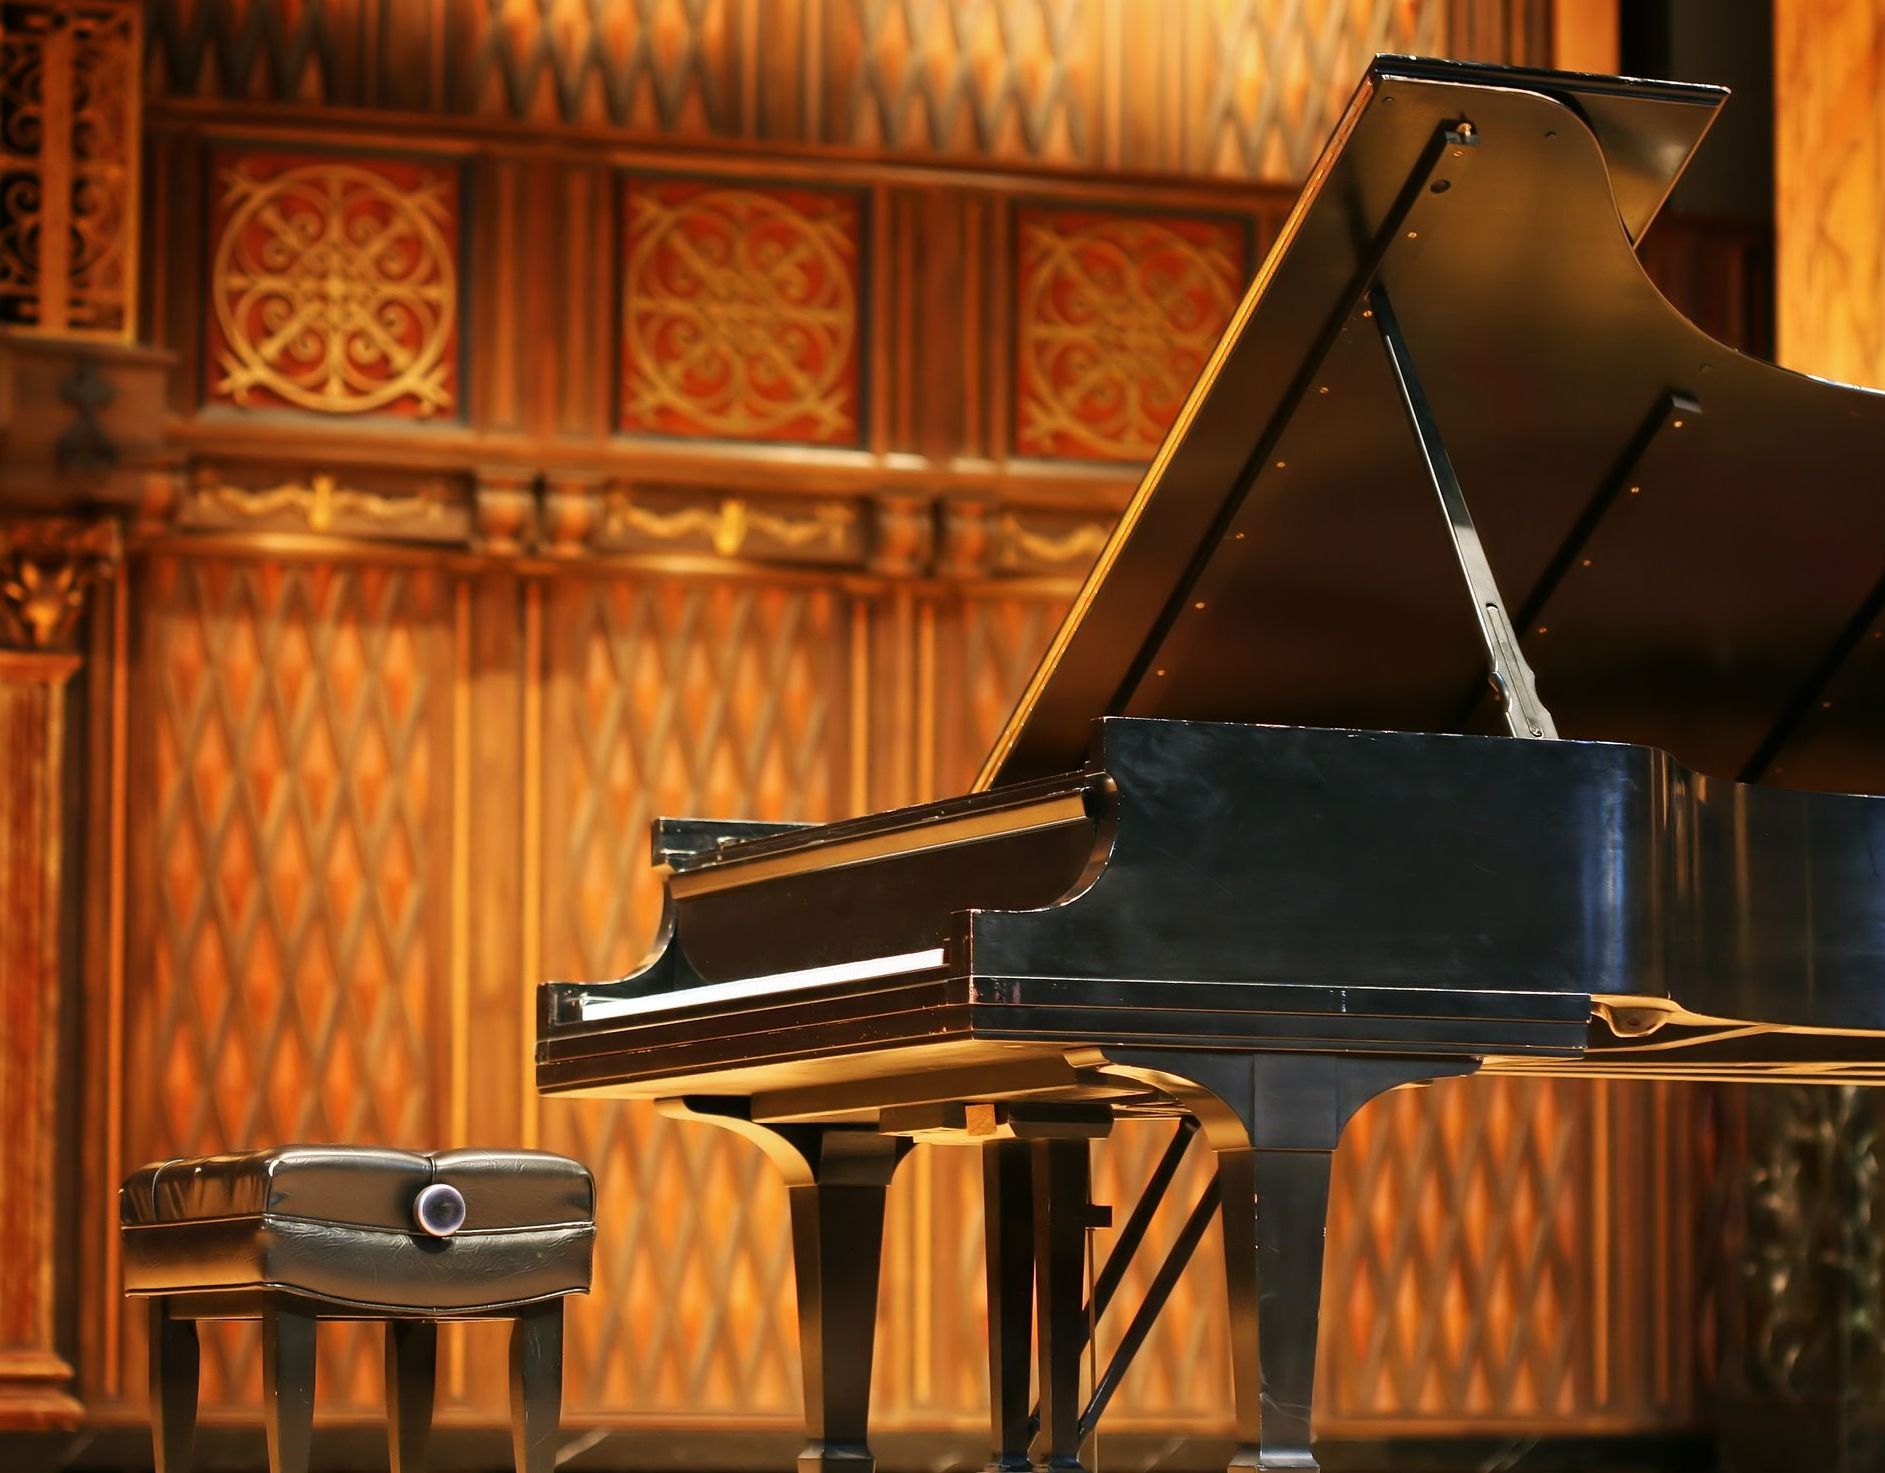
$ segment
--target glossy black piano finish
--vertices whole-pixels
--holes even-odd
[[[823,1114],[815,1081],[965,1068],[1109,1043],[1550,1058],[1582,1055],[1594,1006],[1630,1013],[1632,1037],[1769,1029],[1885,1031],[1885,800],[1709,782],[1651,749],[1624,745],[1109,718],[1100,722],[1089,772],[1032,788],[1041,825],[937,837],[939,828],[994,803],[931,805],[836,833],[929,842],[831,865],[835,830],[821,829],[719,848],[711,868],[726,887],[674,898],[661,952],[629,980],[545,991],[538,1083],[546,1089],[655,1094],[722,1089],[797,1101],[785,1113]],[[1609,1068],[1657,1070],[1661,1052],[1631,1054],[1629,1037],[1613,1040]],[[895,969],[861,980],[829,973],[883,959]],[[845,927],[843,903],[864,896],[873,914]],[[769,976],[756,995],[726,985]],[[994,1082],[960,1096],[1005,1098]]]
[[[990,1310],[991,1467],[1068,1469],[1212,1217],[1223,1222],[1241,1467],[1313,1469],[1308,1439],[1331,1154],[1354,1111],[1386,1090],[1482,1069],[1589,1076],[1885,1080],[1885,797],[1885,692],[1885,397],[1787,374],[1717,346],[1672,312],[1643,276],[1632,249],[1723,98],[1712,89],[1379,58],[970,795],[822,827],[665,820],[654,834],[669,906],[650,958],[619,982],[548,984],[539,994],[538,1085],[549,1092],[639,1097],[749,1137],[785,1171],[791,1202],[810,1438],[800,1469],[870,1468],[866,1421],[884,1189],[914,1141],[969,1142],[984,1152]],[[1090,1145],[1126,1114],[1176,1117],[1172,1145],[1087,1305],[1081,1275]],[[1193,1137],[1219,1166],[1088,1398],[1079,1393],[1090,1314],[1105,1308]]]

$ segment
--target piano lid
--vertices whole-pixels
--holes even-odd
[[[1885,396],[1792,374],[1722,347],[1678,314],[1647,279],[1632,249],[1726,96],[1719,89],[1381,56],[1369,70],[1282,232],[985,765],[978,787],[1077,768],[1095,715],[1109,714],[1409,730],[1499,731],[1473,609],[1366,297],[1385,290],[1540,689],[1562,735],[1657,744],[1709,775],[1873,792],[1885,781]]]

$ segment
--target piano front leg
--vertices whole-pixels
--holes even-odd
[[[1238,1443],[1230,1468],[1315,1469],[1310,1440],[1327,1206],[1333,1152],[1328,1150],[1270,1151],[1234,1148],[1217,1154],[1231,1332],[1230,1338]]]
[[[1346,1124],[1365,1103],[1399,1086],[1470,1073],[1479,1066],[1475,1059],[1300,1053],[1214,1053],[1199,1051],[1106,1049],[1105,1057],[1118,1072],[1155,1086],[1196,1115],[1216,1156],[1225,1251],[1238,1447],[1229,1468],[1274,1473],[1318,1468],[1310,1443],[1324,1245],[1333,1155]]]
[[[998,1140],[982,1146],[991,1404],[991,1458],[987,1473],[1026,1473],[1030,1470],[1031,1412],[1030,1350],[1033,1336],[1034,1249],[1032,1147],[1025,1140]]]
[[[874,1457],[868,1445],[868,1420],[886,1193],[895,1169],[911,1147],[910,1139],[883,1135],[864,1125],[769,1125],[749,1120],[745,1099],[693,1099],[659,1102],[662,1114],[721,1125],[758,1145],[781,1170],[787,1185],[798,1308],[807,1443],[797,1459],[798,1473],[874,1473]]]

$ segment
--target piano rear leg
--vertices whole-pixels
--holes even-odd
[[[1090,1144],[1086,1138],[1039,1140],[1033,1143],[1034,1251],[1038,1323],[1036,1328],[1041,1444],[1037,1466],[1044,1473],[1081,1473],[1081,1357],[1087,1345],[1086,1300],[1086,1235],[1094,1213],[1090,1198]]]
[[[1230,1314],[1233,1381],[1239,1446],[1229,1468],[1269,1473],[1318,1469],[1310,1443],[1323,1258],[1333,1153],[1348,1122],[1364,1104],[1398,1086],[1469,1073],[1479,1066],[1474,1059],[1295,1053],[1246,1054],[1107,1049],[1106,1057],[1118,1072],[1154,1085],[1195,1114],[1216,1154]]]
[[[767,1125],[747,1119],[745,1100],[661,1101],[663,1114],[719,1124],[758,1144],[781,1169],[787,1183],[799,1317],[807,1443],[797,1458],[798,1473],[874,1473],[874,1457],[868,1445],[868,1419],[886,1194],[892,1175],[912,1144],[907,1138],[884,1136],[865,1126]]]

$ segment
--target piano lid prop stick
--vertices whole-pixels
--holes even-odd
[[[1460,569],[1474,603],[1476,619],[1488,655],[1490,681],[1512,737],[1556,739],[1555,721],[1537,695],[1533,672],[1526,663],[1461,488],[1384,287],[1377,285],[1369,293],[1369,308],[1385,347],[1398,391],[1431,484],[1441,504]]]

